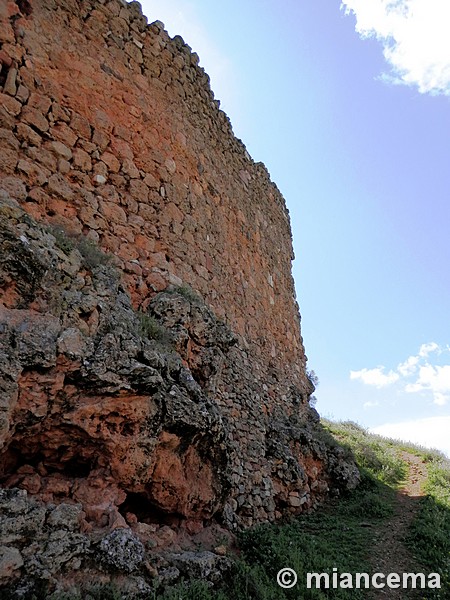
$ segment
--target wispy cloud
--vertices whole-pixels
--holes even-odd
[[[408,384],[405,388],[406,392],[414,393],[428,390],[432,392],[436,405],[446,405],[450,398],[450,365],[438,366],[433,366],[429,364],[420,367],[418,378],[415,383]]]
[[[421,93],[441,94],[450,95],[450,37],[448,28],[450,20],[450,2],[446,0],[345,0],[340,5],[346,14],[354,14],[356,18],[356,30],[362,38],[374,37],[381,42],[385,59],[393,71],[382,79],[397,83],[416,86]]]
[[[403,362],[399,364],[397,368],[398,371],[401,376],[406,377],[413,374],[417,371],[417,367],[420,359],[419,356],[411,356]]]
[[[350,379],[360,379],[365,384],[374,386],[378,388],[387,386],[395,382],[399,379],[399,375],[391,371],[385,375],[384,371],[386,367],[381,366],[371,369],[364,368],[358,371],[350,371]]]
[[[395,370],[387,370],[383,365],[372,369],[364,368],[358,371],[350,371],[350,379],[359,380],[366,385],[380,388],[396,384],[400,385],[406,393],[420,393],[427,392],[431,393],[434,403],[439,406],[446,405],[450,400],[450,364],[436,365],[437,357],[450,353],[450,347],[442,347],[434,342],[421,345],[417,355],[410,356],[404,361],[399,364]]]
[[[426,357],[431,353],[436,352],[440,353],[443,351],[436,342],[432,342],[428,343],[422,344],[419,350],[419,356],[422,357]]]
[[[368,401],[364,403],[363,406],[364,409],[368,409],[376,407],[380,405],[380,403],[376,401]]]
[[[415,420],[396,423],[389,423],[370,429],[373,433],[402,440],[408,442],[412,442],[430,448],[436,448],[444,452],[450,457],[450,437],[448,433],[450,429],[450,416],[444,416],[440,417],[432,417]]]

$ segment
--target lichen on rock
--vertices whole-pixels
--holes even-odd
[[[142,543],[133,534],[129,529],[120,528],[114,530],[103,537],[99,545],[98,550],[100,561],[105,563],[121,571],[130,573],[140,567],[144,560],[145,556],[145,549]]]

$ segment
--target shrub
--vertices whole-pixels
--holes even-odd
[[[46,229],[55,239],[55,243],[58,248],[67,255],[69,255],[75,247],[74,239],[62,226],[56,225],[49,225]]]
[[[319,383],[319,379],[317,375],[314,370],[308,370],[307,369],[306,374],[310,382],[314,387],[315,389],[318,387]]]
[[[76,248],[80,253],[82,257],[82,263],[84,267],[91,270],[97,266],[110,264],[113,258],[111,254],[108,254],[102,251],[96,243],[85,237],[78,237],[76,244]]]
[[[185,298],[192,303],[198,303],[203,301],[200,295],[196,292],[187,284],[184,284],[180,286],[172,286],[166,290],[169,293],[176,293],[181,295]]]
[[[113,256],[102,251],[95,242],[80,234],[76,234],[69,232],[59,225],[48,225],[47,230],[55,239],[56,246],[68,256],[75,248],[79,252],[82,258],[82,265],[86,268],[90,270],[100,265],[106,265],[111,263]]]
[[[139,322],[140,335],[159,342],[162,344],[167,345],[171,344],[173,340],[172,336],[169,330],[161,324],[152,316],[140,311],[137,313]]]

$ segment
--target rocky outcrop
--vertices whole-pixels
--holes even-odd
[[[96,555],[104,570],[141,571],[149,556],[167,546],[177,547],[179,535],[194,535],[218,522],[229,529],[294,513],[315,505],[331,490],[350,488],[357,482],[357,471],[338,448],[331,449],[317,438],[315,413],[299,395],[297,415],[266,414],[260,409],[268,400],[252,370],[252,361],[227,325],[217,319],[200,297],[188,288],[171,288],[154,296],[145,313],[134,310],[112,259],[84,240],[38,224],[5,193],[0,202],[0,286],[3,294],[0,309],[0,366],[2,391],[0,411],[0,481],[6,501],[16,495],[7,507],[0,535],[3,578],[49,572],[52,578],[62,571],[76,570],[87,561],[100,531],[103,537]],[[235,413],[237,406],[248,411],[246,418]]]
[[[227,436],[217,404],[206,394],[171,344],[169,332],[150,315],[135,313],[115,267],[102,264],[106,257],[98,251],[98,264],[89,271],[83,270],[83,256],[69,238],[63,242],[38,226],[14,203],[2,203],[2,248],[1,275],[5,303],[0,308],[4,393],[2,398],[1,461],[0,472],[5,486],[18,486],[48,502],[70,497],[84,506],[88,523],[113,526],[124,522],[117,508],[127,505],[127,493],[153,510],[199,520],[211,518],[221,506],[230,486],[227,455]],[[196,355],[197,378],[206,380],[216,365],[216,358],[233,338],[230,332],[217,336],[217,347],[211,335],[221,329],[210,311],[199,304],[191,326],[199,350]],[[163,304],[179,307],[181,318],[186,317],[190,304],[182,295],[175,292],[154,302],[160,313]],[[185,328],[184,341],[188,347],[189,335]],[[180,326],[176,332],[179,339],[183,336]]]
[[[113,0],[5,0],[0,5],[0,423],[0,585],[7,585],[11,597],[31,597],[43,579],[48,590],[84,577],[106,581],[118,576],[130,597],[148,594],[149,579],[169,583],[194,572],[213,581],[227,569],[228,558],[213,552],[221,538],[241,528],[310,510],[329,495],[357,485],[358,472],[341,448],[327,443],[309,399],[314,387],[308,378],[291,270],[292,246],[288,212],[282,197],[263,165],[252,161],[215,99],[198,58],[179,36],[171,39],[159,21],[148,25],[137,4]],[[191,554],[194,540],[203,540],[204,554]]]

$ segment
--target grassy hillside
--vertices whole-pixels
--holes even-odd
[[[335,566],[338,573],[374,572],[371,563],[372,554],[375,550],[375,540],[381,527],[388,527],[396,505],[397,492],[408,476],[408,466],[402,456],[405,452],[419,457],[428,469],[428,478],[425,484],[426,495],[419,500],[416,514],[402,542],[414,561],[414,572],[440,572],[442,589],[420,591],[419,598],[450,600],[450,463],[442,454],[370,434],[354,423],[333,423],[324,421],[324,435],[331,435],[354,454],[362,474],[362,483],[357,490],[345,497],[336,500],[325,508],[282,525],[263,525],[244,532],[239,538],[240,556],[236,561],[232,578],[224,583],[221,590],[211,590],[201,582],[196,582],[187,587],[179,587],[155,598],[168,600],[265,600],[370,598],[369,589],[306,589],[305,574],[309,572],[331,572]],[[276,576],[279,570],[288,566],[297,572],[299,578],[296,588],[284,590],[277,585]]]

